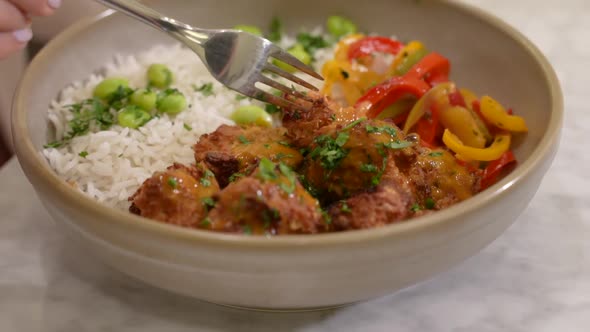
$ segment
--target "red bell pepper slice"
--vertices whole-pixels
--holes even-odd
[[[433,85],[448,81],[448,77],[450,69],[450,64],[449,60],[437,53],[430,53],[423,58],[415,65],[403,76],[399,77],[394,77],[372,88],[363,95],[356,103],[356,107],[365,102],[369,102],[371,105],[366,115],[370,118],[374,118],[387,107],[406,95],[412,95],[418,99],[424,95]]]
[[[404,45],[400,42],[396,40],[390,38],[377,36],[369,36],[361,39],[353,43],[349,46],[348,55],[349,61],[363,57],[371,54],[375,52],[387,53],[395,55],[402,49]]]
[[[367,114],[367,118],[374,118],[384,110],[388,106],[392,104],[401,98],[411,94],[417,99],[423,96],[431,87],[423,81],[403,76],[401,77],[394,77],[377,86],[373,87],[358,100],[355,106],[357,107],[364,102],[368,102],[371,104]]]
[[[436,52],[431,52],[423,58],[406,73],[405,77],[424,80],[432,86],[440,83],[447,82],[450,70],[450,64],[449,60]]]
[[[408,118],[409,112],[404,112],[393,119],[394,125],[395,123],[398,127],[402,127],[403,125],[407,119]]]
[[[456,106],[467,107],[466,103],[461,93],[458,89],[453,92],[449,94],[449,101],[452,106]]]
[[[484,170],[482,175],[481,186],[481,191],[491,186],[497,182],[502,172],[510,167],[515,166],[517,162],[514,155],[512,151],[507,151],[498,159],[490,162]]]
[[[416,132],[420,137],[421,140],[426,143],[430,146],[436,146],[436,140],[438,136],[440,124],[439,118],[438,111],[436,107],[431,107],[430,112],[426,112],[430,116],[423,116],[418,122],[416,126]]]

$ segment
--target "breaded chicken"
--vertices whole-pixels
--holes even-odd
[[[410,217],[412,213],[411,206],[415,204],[415,200],[412,189],[404,175],[400,173],[392,159],[389,159],[381,179],[380,183],[376,186],[365,191],[357,194],[348,199],[339,201],[331,205],[328,211],[334,230],[364,229],[378,227],[404,220]]]
[[[141,187],[129,199],[132,203],[130,211],[145,217],[172,224],[189,227],[197,227],[199,223],[206,215],[213,195],[219,191],[219,187],[213,174],[203,163],[192,166],[187,166],[176,163],[162,172],[157,172],[143,183]]]
[[[222,125],[215,131],[209,134],[202,135],[193,148],[196,161],[205,163],[214,173],[222,189],[229,184],[232,175],[243,175],[262,158],[268,158],[274,161],[279,161],[293,168],[297,167],[302,161],[302,157],[299,151],[291,146],[286,136],[286,128],[266,128],[255,126],[249,126],[245,127]]]
[[[378,185],[385,170],[392,151],[407,148],[414,144],[403,140],[403,133],[394,125],[383,121],[360,119],[347,124],[335,123],[321,128],[317,134],[302,167],[302,173],[309,187],[315,190],[321,198],[322,203],[330,203],[338,200],[345,199],[374,187]]]
[[[327,97],[315,92],[308,92],[308,96],[313,100],[311,107],[302,107],[302,109],[283,109],[282,125],[288,130],[287,135],[294,146],[301,148],[309,146],[312,142],[318,130],[333,123],[345,123],[353,121],[364,116],[363,114],[351,107],[344,108],[332,101]],[[298,99],[293,101],[296,103],[308,103]],[[301,106],[308,106],[306,104]]]
[[[284,164],[277,165],[268,159],[262,159],[260,164],[250,176],[240,179],[230,184],[215,196],[216,204],[206,219],[210,229],[216,231],[239,233],[276,235],[281,234],[311,234],[326,231],[328,226],[324,221],[318,201],[311,196],[299,183],[294,172]]]

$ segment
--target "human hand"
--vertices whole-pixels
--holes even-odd
[[[61,4],[61,0],[0,0],[0,60],[24,48],[28,42],[32,37],[32,32],[30,26],[30,16],[50,16]]]

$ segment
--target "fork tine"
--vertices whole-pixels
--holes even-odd
[[[290,101],[267,92],[257,88],[255,88],[250,92],[252,92],[251,97],[259,100],[265,102],[284,108],[297,109],[301,109],[302,107]]]
[[[315,72],[310,66],[306,65],[298,59],[292,55],[285,51],[277,47],[276,47],[270,55],[271,56],[287,64],[288,64],[305,73],[320,80],[324,80],[322,76]]]
[[[309,83],[302,79],[270,63],[267,63],[263,69],[269,71],[287,79],[291,81],[307,88],[313,91],[318,91],[318,88]]]
[[[293,88],[290,88],[278,82],[273,80],[270,78],[263,75],[260,75],[259,82],[269,86],[276,89],[292,95],[296,97],[297,98],[303,99],[307,101],[312,102],[314,101],[314,99],[307,95]]]

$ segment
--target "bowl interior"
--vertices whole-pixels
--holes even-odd
[[[295,2],[264,0],[241,2],[214,0],[189,1],[185,0],[167,1],[148,1],[154,8],[169,16],[193,25],[206,28],[225,28],[240,24],[250,24],[267,27],[273,15],[281,18],[287,31],[293,33],[304,27],[311,28],[323,24],[329,15],[337,14],[350,17],[363,31],[396,36],[405,42],[414,39],[423,41],[430,50],[438,52],[449,58],[452,64],[451,78],[461,87],[468,87],[480,95],[488,93],[526,118],[530,132],[515,143],[515,152],[521,164],[526,161],[546,135],[552,119],[562,117],[551,112],[558,99],[544,60],[535,57],[535,51],[509,28],[499,29],[494,20],[476,10],[477,15],[465,7],[445,1],[381,0],[371,2],[371,6],[360,6],[354,1],[317,1],[303,0]],[[26,75],[19,97],[25,113],[15,117],[25,119],[21,129],[15,120],[15,141],[25,137],[30,138],[35,149],[39,152],[52,135],[47,119],[48,103],[56,97],[61,89],[99,69],[117,54],[133,54],[147,49],[155,44],[175,42],[170,37],[121,14],[107,15],[91,24],[82,23],[64,33],[51,43],[34,62]],[[37,157],[48,167],[39,153]]]

